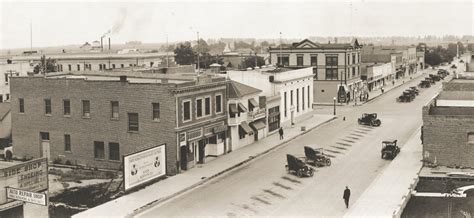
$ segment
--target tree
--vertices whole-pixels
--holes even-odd
[[[203,53],[205,54],[201,54],[200,59],[200,60],[199,64],[200,68],[208,69],[211,64],[215,63],[222,64],[220,65],[224,64],[223,62],[223,58],[218,58],[220,57],[213,56],[208,53]]]
[[[425,54],[425,63],[430,65],[432,66],[436,66],[440,64],[441,62],[441,55],[440,57],[439,53],[432,51],[426,51]]]
[[[52,72],[57,72],[56,60],[52,60],[51,58],[46,59],[45,55],[43,55],[40,60],[40,64],[39,62],[34,68],[34,73],[39,73],[44,74]]]
[[[257,60],[257,66],[261,67],[259,66],[265,65],[265,62],[263,57],[257,56],[249,56],[251,57],[246,57],[243,62],[243,68],[249,68],[249,67],[253,68],[255,67],[255,63]]]
[[[199,39],[199,44],[197,44],[193,46],[193,50],[197,52],[202,54],[205,53],[209,53],[210,49],[209,46],[205,40],[201,39]]]
[[[179,44],[174,50],[175,56],[175,60],[177,64],[186,65],[194,64],[195,62],[195,57],[196,55],[191,46],[190,42],[184,42],[186,43]]]

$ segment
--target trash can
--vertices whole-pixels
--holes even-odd
[[[305,126],[301,126],[301,131],[306,131],[306,127]]]

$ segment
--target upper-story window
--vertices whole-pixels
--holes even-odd
[[[350,56],[351,55],[347,54],[347,65],[350,65]]]
[[[207,116],[211,114],[211,99],[210,97],[206,97],[205,100],[205,115]]]
[[[68,64],[68,71],[71,71],[72,69],[72,65],[70,64]]]
[[[116,68],[114,63],[113,65],[112,63],[112,69],[115,69]]]
[[[52,111],[51,104],[51,99],[44,99],[45,107],[45,114],[50,115]]]
[[[352,56],[352,63],[355,64],[356,62],[356,53],[353,53]]]
[[[77,71],[80,71],[80,64],[77,64]]]
[[[289,55],[281,55],[284,57],[278,56],[278,65],[283,66],[289,66]]]
[[[198,117],[198,118],[203,116],[203,112],[202,107],[203,109],[203,104],[202,99],[196,99],[196,117]]]
[[[83,117],[90,117],[90,101],[88,100],[82,100],[82,113]]]
[[[19,113],[24,113],[25,111],[24,103],[24,99],[23,98],[19,98]]]
[[[120,118],[119,117],[119,102],[117,101],[111,101],[111,118],[116,119]]]
[[[297,55],[297,66],[303,66],[304,65],[303,60],[303,55]]]
[[[215,98],[215,102],[216,106],[215,110],[217,110],[214,112],[218,113],[222,112],[222,95],[216,95]]]
[[[157,121],[161,120],[160,119],[160,104],[158,103],[152,103],[152,111],[153,109],[152,116],[152,120]]]
[[[128,131],[138,132],[139,130],[139,117],[138,113],[128,113]]]
[[[183,102],[183,121],[187,121],[191,120],[191,101],[188,100]]]
[[[317,66],[317,55],[311,55],[310,59],[311,65],[312,66]]]
[[[338,57],[336,56],[326,56],[326,66],[338,66]]]
[[[70,110],[70,100],[68,99],[64,99],[63,102],[63,111],[64,115],[70,115],[71,111]]]

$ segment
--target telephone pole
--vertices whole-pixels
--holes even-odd
[[[199,43],[200,45],[199,40],[199,32],[197,32],[197,59],[198,75],[200,72],[200,56],[199,58],[200,54],[200,50]]]
[[[32,52],[33,51],[32,48],[32,21],[30,18],[30,51]]]

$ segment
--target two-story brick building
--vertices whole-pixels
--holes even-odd
[[[458,79],[454,79],[451,81],[443,84],[443,91],[423,108],[423,126],[422,131],[423,153],[423,160],[427,163],[433,163],[444,166],[461,167],[474,167],[474,80]]]
[[[198,77],[177,75],[173,77],[161,74],[139,74],[122,72],[122,76],[105,75],[101,72],[91,72],[82,74],[52,74],[47,77],[39,76],[15,77],[11,78],[12,106],[12,130],[14,137],[14,155],[20,157],[47,157],[52,161],[76,165],[86,165],[92,167],[118,169],[121,164],[122,156],[154,146],[166,144],[166,171],[168,175],[174,175],[181,169],[185,170],[199,163],[203,163],[206,156],[215,154],[218,149],[226,151],[226,106],[226,79],[204,75]]]
[[[360,72],[360,64],[361,60],[360,51],[361,47],[356,39],[349,43],[338,43],[322,44],[313,42],[307,39],[300,42],[294,43],[291,46],[269,47],[270,59],[271,64],[291,68],[302,68],[313,67],[313,79],[314,87],[313,91],[314,99],[314,103],[332,103],[335,96],[339,102],[345,102],[353,99],[351,91],[355,89],[361,85]]]

